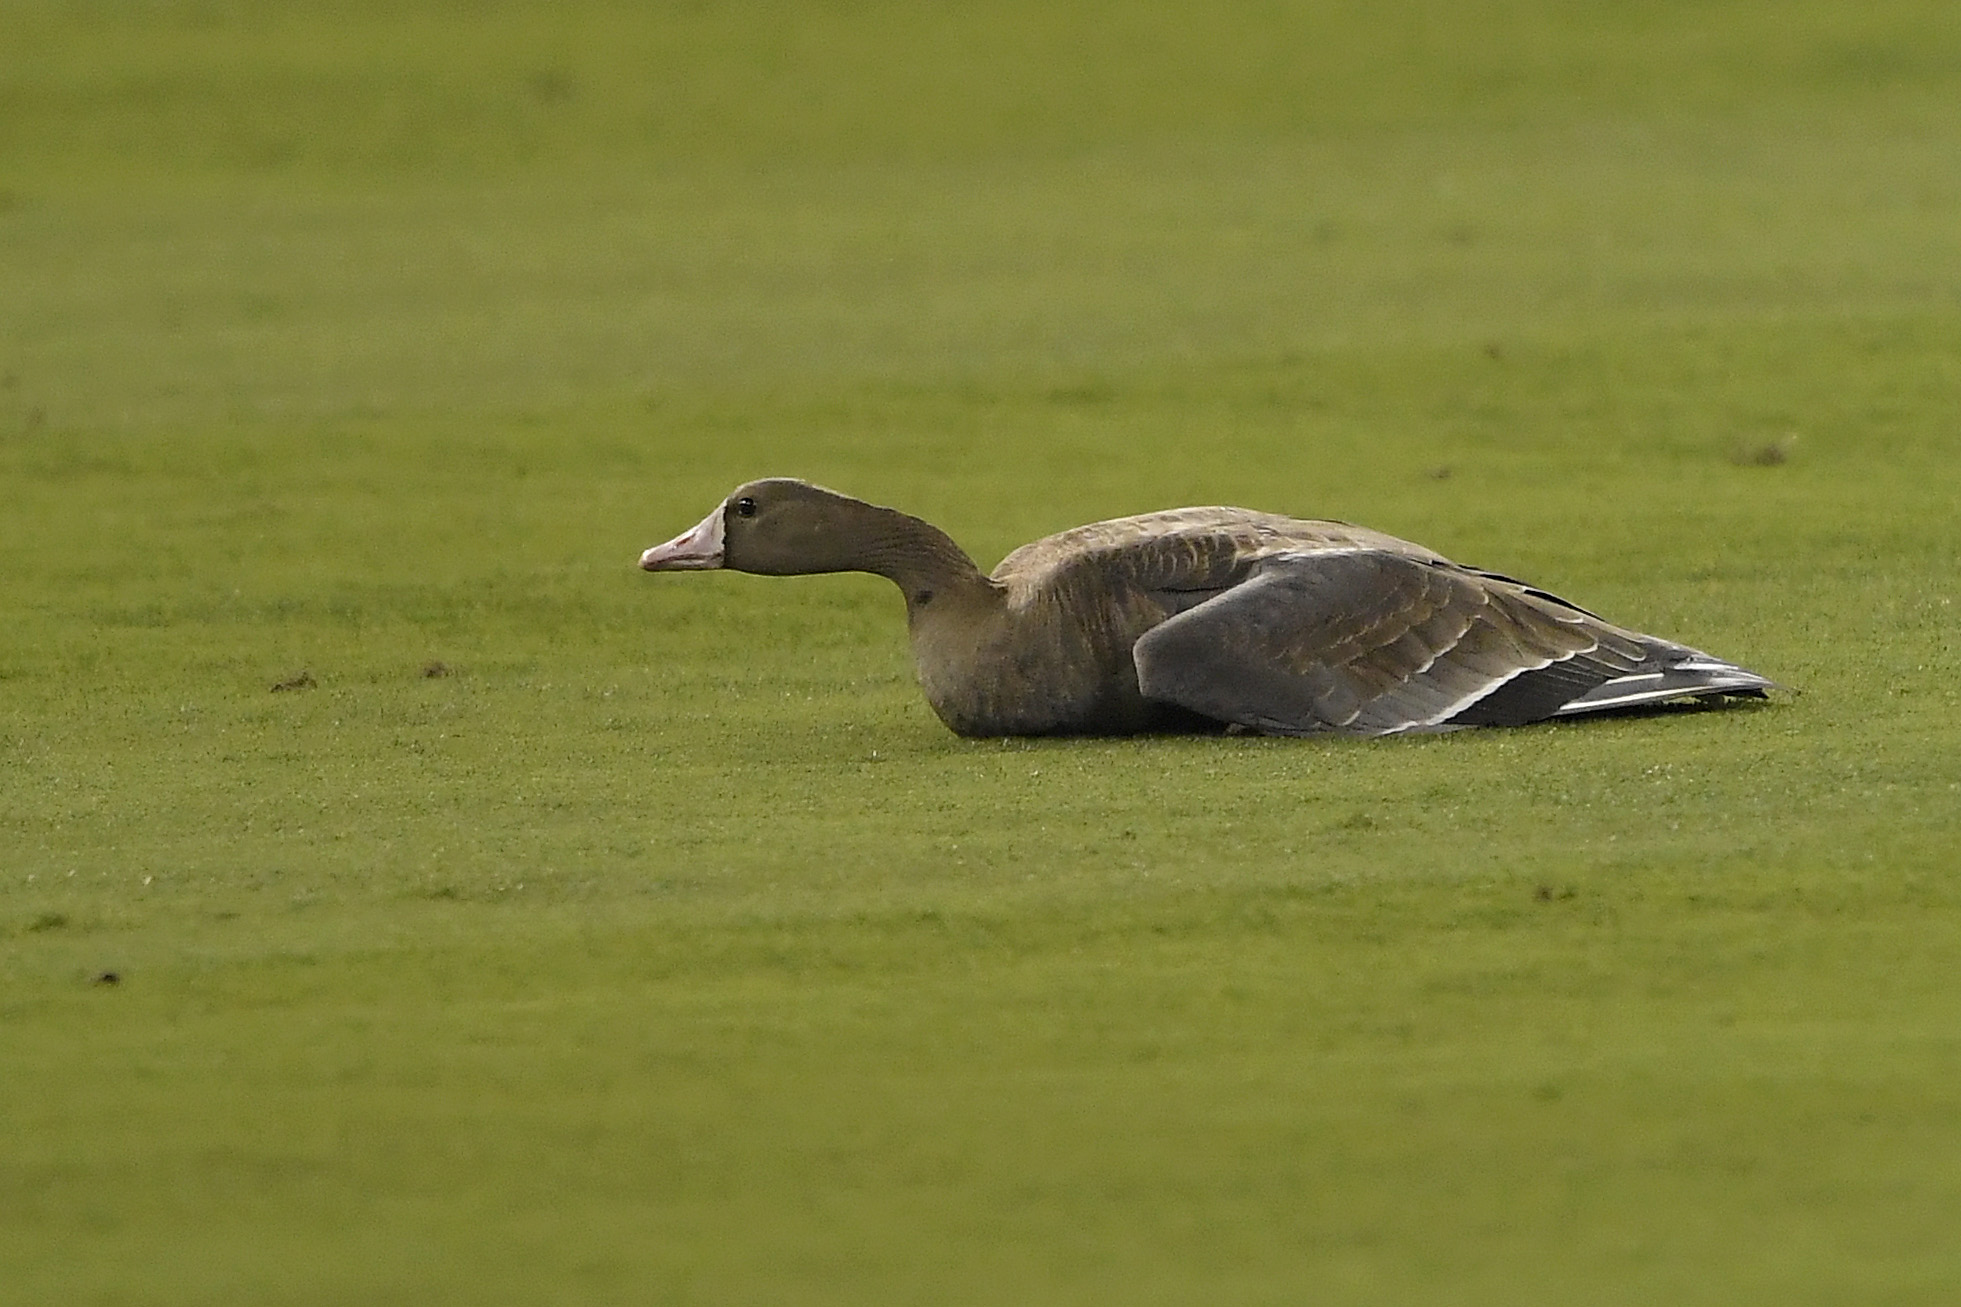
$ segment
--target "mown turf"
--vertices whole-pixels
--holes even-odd
[[[11,1302],[1947,1302],[1961,1292],[1961,905],[1956,621],[1961,401],[1961,31],[1943,5],[1709,4],[518,7],[16,4],[0,68],[0,1296]],[[1224,502],[1369,522],[1750,665],[1794,688],[1763,707],[1366,744],[1245,739],[966,742],[944,733],[911,686],[897,597],[873,578],[645,577],[631,563],[747,476],[798,473],[932,517],[984,558],[1077,521],[1181,503]]]

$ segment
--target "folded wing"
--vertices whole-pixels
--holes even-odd
[[[1267,733],[1376,735],[1477,725],[1509,725],[1689,696],[1762,693],[1770,681],[1698,651],[1614,626],[1539,590],[1436,560],[1368,547],[1274,554],[1246,581],[1183,611],[1144,634],[1132,649],[1143,696]]]

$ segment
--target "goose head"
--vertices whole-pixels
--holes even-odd
[[[725,569],[763,575],[800,575],[865,569],[871,515],[879,512],[870,505],[804,481],[788,478],[769,478],[741,485],[694,528],[643,553],[639,566],[648,571]]]

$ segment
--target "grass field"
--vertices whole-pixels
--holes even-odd
[[[0,1297],[11,1304],[666,1303],[1936,1304],[1961,1300],[1961,580],[1961,22],[1940,3],[855,4],[58,4],[8,3],[0,50]],[[1079,521],[1183,503],[1225,503],[1367,522],[1766,672],[1794,691],[1761,707],[1370,743],[1227,739],[965,742],[942,730],[912,685],[898,596],[874,578],[646,577],[633,562],[750,476],[797,474],[934,519],[982,559]]]

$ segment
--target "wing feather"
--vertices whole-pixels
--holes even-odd
[[[1661,681],[1676,694],[1737,692],[1741,670],[1681,646],[1617,628],[1558,598],[1499,576],[1462,569],[1438,559],[1374,548],[1284,552],[1260,561],[1247,580],[1176,615],[1138,639],[1133,652],[1142,694],[1210,717],[1272,733],[1370,735],[1525,722],[1664,696],[1646,680],[1664,667],[1679,668]],[[1722,669],[1696,672],[1696,658]]]

